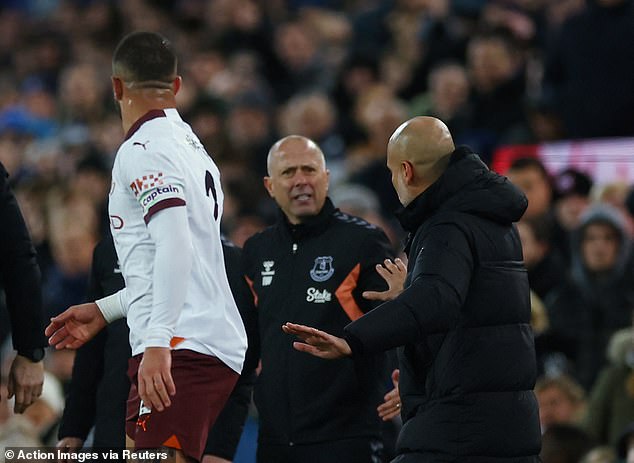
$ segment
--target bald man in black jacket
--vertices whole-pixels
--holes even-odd
[[[394,186],[405,208],[398,218],[411,235],[406,249],[409,259],[405,289],[397,296],[347,326],[345,340],[307,326],[286,323],[284,331],[297,335],[304,341],[293,343],[297,349],[328,359],[372,353],[398,347],[403,425],[397,444],[397,456],[392,463],[421,463],[446,461],[535,463],[539,461],[540,437],[537,402],[532,391],[536,377],[536,360],[530,321],[529,287],[518,233],[513,223],[521,217],[528,205],[525,196],[505,178],[494,173],[468,148],[455,148],[446,125],[436,118],[418,117],[406,122],[395,131],[389,142],[387,162]]]

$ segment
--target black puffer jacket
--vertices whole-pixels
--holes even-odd
[[[527,200],[508,180],[488,170],[478,157],[466,148],[459,148],[453,154],[448,168],[438,181],[407,206],[400,218],[403,226],[412,233],[408,248],[409,264],[406,288],[396,300],[384,304],[346,327],[347,337],[355,355],[399,347],[400,383],[404,424],[397,444],[398,462],[432,462],[458,461],[481,462],[536,462],[541,447],[537,404],[532,391],[536,377],[536,364],[532,331],[529,324],[530,312],[528,279],[523,264],[519,236],[512,223],[520,218],[527,205]]]

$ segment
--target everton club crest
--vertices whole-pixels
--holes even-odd
[[[320,256],[315,259],[314,267],[310,270],[310,275],[313,280],[317,282],[323,282],[327,280],[332,276],[334,272],[334,268],[332,264],[333,260],[332,256]]]

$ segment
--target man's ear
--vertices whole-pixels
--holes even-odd
[[[272,182],[270,177],[266,176],[265,176],[263,180],[264,186],[269,194],[271,198],[275,198],[273,190],[273,187]]]
[[[181,76],[177,76],[172,82],[173,92],[175,96],[179,91],[182,86],[182,78]]]
[[[403,170],[403,176],[406,185],[410,185],[414,181],[415,173],[413,164],[409,161],[406,160],[401,162],[401,167]]]
[[[116,101],[120,101],[123,97],[123,82],[120,78],[112,76],[111,79],[112,82],[113,94]]]

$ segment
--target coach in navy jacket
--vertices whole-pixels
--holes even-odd
[[[299,335],[305,343],[296,343],[296,348],[327,358],[380,351],[399,346],[400,388],[404,424],[397,443],[397,463],[466,461],[473,462],[537,462],[540,449],[540,434],[537,405],[532,391],[536,377],[535,353],[531,329],[528,279],[523,265],[520,241],[513,223],[521,217],[527,205],[526,197],[506,179],[490,171],[478,157],[467,148],[455,149],[447,127],[436,118],[420,117],[406,122],[393,134],[388,147],[388,163],[395,188],[405,208],[398,218],[411,235],[407,250],[409,259],[406,289],[397,297],[347,326],[344,340],[308,327],[286,324],[285,331]]]

